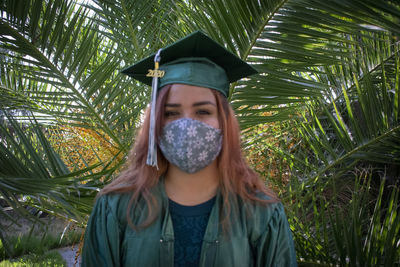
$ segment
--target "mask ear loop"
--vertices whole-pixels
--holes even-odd
[[[159,71],[159,63],[161,59],[160,53],[162,49],[159,49],[154,58],[155,67],[154,70],[149,70],[149,74],[147,76],[153,77],[152,82],[152,90],[150,108],[150,122],[149,129],[148,150],[146,164],[157,168],[158,171],[157,152],[157,146],[155,140],[155,126],[156,108],[156,104],[158,85],[158,78],[164,76],[164,71]]]

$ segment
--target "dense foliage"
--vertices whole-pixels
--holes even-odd
[[[252,164],[280,194],[285,204],[295,239],[299,263],[311,266],[390,266],[400,263],[400,223],[398,193],[400,170],[400,58],[399,53],[400,23],[400,2],[393,0],[333,0],[327,1],[305,0],[196,0],[120,1],[96,0],[85,3],[64,0],[1,0],[0,5],[0,196],[1,206],[9,206],[27,217],[26,204],[84,224],[96,192],[120,170],[140,122],[149,97],[149,88],[120,75],[119,70],[199,28],[259,70],[260,74],[232,84],[229,98],[237,113],[243,130],[243,145]],[[2,208],[0,216],[9,216]]]

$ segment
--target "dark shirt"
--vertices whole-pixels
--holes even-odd
[[[189,267],[199,266],[201,248],[204,235],[207,225],[210,213],[215,202],[215,197],[206,202],[193,206],[187,206],[181,205],[169,199],[169,206],[173,224],[175,241],[174,246],[174,267]]]

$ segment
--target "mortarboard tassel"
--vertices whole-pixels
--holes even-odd
[[[149,70],[149,74],[146,75],[153,77],[152,82],[152,90],[150,106],[150,123],[149,128],[148,151],[146,164],[157,168],[158,171],[157,154],[157,146],[155,142],[155,127],[156,107],[156,103],[158,87],[158,78],[163,76],[164,72],[159,70],[159,63],[161,59],[160,53],[162,49],[159,49],[154,58],[155,67],[154,70]]]

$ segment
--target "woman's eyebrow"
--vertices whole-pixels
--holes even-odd
[[[197,106],[206,105],[210,104],[216,106],[216,104],[210,101],[204,101],[200,102],[197,102],[192,105],[193,106]]]
[[[165,107],[179,107],[182,105],[180,104],[171,103],[167,103],[166,102]]]
[[[216,106],[216,104],[210,101],[200,101],[202,102],[198,102],[192,103],[194,104],[191,106],[197,107],[195,106],[207,105],[211,105]],[[181,107],[181,104],[177,103],[167,103],[166,102],[165,107]]]

